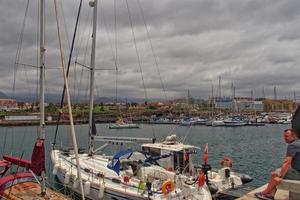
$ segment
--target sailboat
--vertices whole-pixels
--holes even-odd
[[[90,88],[90,93],[89,134],[89,146],[88,153],[79,153],[80,167],[75,162],[74,149],[59,150],[54,145],[51,154],[51,159],[54,166],[53,171],[59,181],[63,183],[69,189],[79,194],[82,194],[78,187],[79,183],[78,170],[80,170],[82,175],[82,180],[84,183],[84,195],[90,199],[119,199],[117,200],[128,199],[136,200],[145,199],[183,199],[212,200],[211,195],[205,182],[203,174],[192,178],[170,171],[152,163],[162,158],[170,155],[164,155],[160,157],[154,157],[132,148],[126,148],[111,156],[97,154],[110,144],[123,144],[153,142],[153,138],[113,138],[96,135],[96,127],[93,118],[93,104],[94,82],[95,58],[96,31],[97,17],[97,0],[93,0],[89,4],[93,9],[93,24],[91,65]],[[94,141],[100,141],[106,144],[94,150]]]
[[[45,146],[44,148],[45,138],[45,131],[44,92],[45,88],[44,84],[45,76],[45,57],[44,34],[44,16],[45,4],[44,0],[40,0],[39,7],[40,15],[39,13],[40,19],[39,18],[40,26],[40,46],[39,50],[40,54],[39,60],[40,66],[40,80],[39,78],[40,86],[40,124],[38,136],[35,142],[34,148],[32,152],[31,160],[23,159],[25,158],[15,156],[7,155],[3,155],[3,160],[0,161],[1,172],[0,173],[0,197],[6,199],[37,199],[60,200],[67,199],[64,195],[53,190],[46,186],[45,152]],[[16,172],[12,172],[16,169]]]

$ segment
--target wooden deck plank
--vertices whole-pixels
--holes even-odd
[[[4,198],[14,200],[33,200],[31,199],[40,200],[64,200],[71,199],[66,197],[62,194],[48,188],[46,190],[46,195],[41,197],[40,192],[40,187],[37,183],[31,182],[26,182],[24,183],[19,183],[5,190],[3,196]]]

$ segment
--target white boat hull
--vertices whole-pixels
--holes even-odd
[[[120,193],[120,191],[114,190],[109,188],[105,188],[104,196],[101,199],[99,196],[99,187],[92,185],[91,186],[90,194],[89,195],[85,195],[85,198],[92,199],[100,199],[111,200],[109,199],[118,200],[137,200],[148,199],[147,197],[133,196],[129,196],[129,194],[125,193]],[[79,187],[77,188],[72,187],[72,184],[68,184],[64,186],[77,193],[78,196],[81,196],[80,188]],[[56,176],[61,183],[64,183],[65,177],[64,173],[60,172],[58,172]]]
[[[160,190],[153,189],[152,194],[154,195],[148,196],[148,189],[138,189],[138,184],[140,183],[140,179],[130,178],[129,184],[124,182],[120,176],[112,170],[107,168],[108,159],[103,156],[97,155],[90,157],[85,154],[80,154],[79,156],[82,180],[84,185],[88,182],[90,183],[89,192],[85,196],[90,199],[107,199],[122,200],[128,199],[132,200],[153,199],[169,200],[173,199],[180,200],[187,199],[196,200],[211,200],[211,196],[207,187],[198,188],[198,187],[186,185],[182,188],[178,188],[166,195],[161,192],[161,185],[158,187],[154,187],[155,183],[152,183],[153,188],[158,188]],[[55,173],[60,182],[64,183],[64,186],[81,195],[79,184],[74,188],[74,182],[78,181],[77,176],[77,170],[75,165],[74,156],[69,156],[63,155],[57,150],[53,150],[51,154],[51,158],[54,165]],[[101,188],[104,188],[104,196],[100,198],[99,195]],[[105,176],[98,176],[100,173]],[[69,179],[65,177],[69,175]],[[159,183],[156,179],[156,183]]]
[[[137,124],[109,124],[109,129],[126,129],[139,128],[139,125]]]

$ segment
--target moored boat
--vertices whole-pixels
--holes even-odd
[[[135,128],[139,128],[139,125],[131,122],[126,122],[122,119],[121,118],[117,120],[116,123],[109,124],[109,129],[128,129]]]
[[[227,127],[234,127],[245,126],[247,124],[244,120],[243,117],[237,116],[232,116],[224,120],[224,125]]]
[[[199,186],[198,181],[192,181],[192,184],[189,184],[189,177],[169,171],[157,165],[152,165],[153,160],[157,159],[140,152],[129,149],[125,149],[112,156],[95,155],[81,154],[79,156],[82,174],[82,178],[84,185],[85,197],[92,199],[149,199],[190,199],[211,200],[211,195],[205,183]],[[52,161],[54,164],[54,173],[62,183],[71,190],[80,193],[78,186],[78,178],[76,175],[76,169],[74,159],[74,155],[71,151],[65,152],[58,150],[53,150],[51,156]]]
[[[232,160],[226,156],[221,162],[221,169],[214,169],[207,163],[208,157],[208,147],[205,151],[207,155],[207,159],[204,164],[200,166],[193,163],[191,156],[197,152],[195,151],[201,149],[195,146],[181,143],[177,141],[176,135],[170,135],[172,136],[167,136],[163,142],[150,143],[146,143],[142,144],[142,150],[152,155],[160,156],[164,154],[170,154],[170,156],[163,158],[159,159],[157,162],[158,165],[166,169],[192,177],[199,173],[199,171],[204,171],[207,175],[207,182],[208,186],[212,193],[220,193],[233,188],[237,188],[242,186],[247,183],[252,181],[252,178],[248,175],[236,173],[232,171]]]
[[[219,119],[213,119],[211,120],[210,120],[206,122],[206,126],[214,126],[212,127],[220,126],[224,126],[225,124],[223,120]]]

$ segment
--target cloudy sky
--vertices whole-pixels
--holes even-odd
[[[172,98],[186,96],[188,89],[193,97],[204,98],[210,96],[212,85],[216,94],[218,90],[219,76],[221,78],[222,95],[231,96],[231,84],[235,87],[237,96],[250,96],[252,90],[255,97],[261,97],[264,87],[266,97],[273,97],[274,86],[277,88],[277,96],[283,98],[293,98],[293,92],[300,96],[300,55],[300,0],[294,0],[181,0],[100,0],[98,7],[98,22],[96,64],[96,94],[100,96],[109,97],[116,95],[116,85],[118,96],[129,97],[145,97],[145,92],[149,98]],[[37,0],[29,0],[28,11],[24,22],[27,0],[3,0],[0,9],[0,32],[0,91],[11,93],[13,88],[14,74],[16,78],[15,92],[34,93],[37,80],[37,70],[33,67],[13,64],[17,62],[23,64],[37,66]],[[88,88],[89,71],[80,65],[90,66],[91,30],[92,10],[84,0],[72,63],[70,77],[70,84],[73,94],[87,94]],[[63,81],[60,61],[53,0],[46,0],[46,73],[47,93],[60,93]],[[79,0],[58,0],[62,35],[67,62],[77,11],[79,4]],[[25,22],[22,43],[18,42],[22,31],[22,23]],[[16,55],[19,43],[20,49],[19,57]]]

